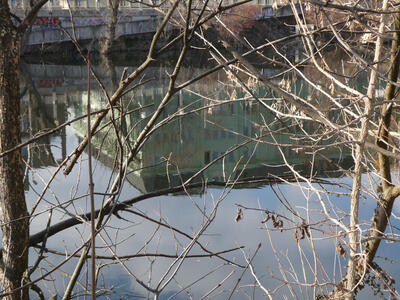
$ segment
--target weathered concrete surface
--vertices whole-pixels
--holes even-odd
[[[109,11],[105,9],[96,9],[76,10],[72,12],[72,19],[69,11],[64,9],[50,11],[46,10],[41,11],[33,23],[31,29],[26,35],[24,42],[24,46],[28,46],[48,44],[70,41],[72,37],[78,41],[89,40],[97,40],[105,37],[108,29],[107,26],[109,18]],[[125,36],[150,33],[155,32],[160,21],[160,14],[151,9],[142,10],[138,9],[125,9],[120,14],[116,30],[116,38]]]

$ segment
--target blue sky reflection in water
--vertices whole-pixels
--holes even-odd
[[[313,297],[313,289],[295,286],[290,290],[284,281],[313,283],[312,271],[317,265],[319,280],[330,282],[339,279],[346,260],[336,254],[337,240],[330,235],[340,233],[319,222],[326,221],[318,195],[307,187],[306,183],[289,183],[270,186],[262,184],[229,191],[219,188],[198,189],[191,192],[190,198],[182,193],[145,200],[131,208],[135,211],[179,229],[193,236],[207,220],[201,211],[211,212],[215,203],[222,199],[215,218],[199,240],[209,251],[221,251],[241,246],[245,248],[222,255],[228,259],[242,265],[257,252],[252,261],[255,273],[262,284],[271,291],[275,290],[274,299],[280,299],[285,295],[289,298],[309,299]],[[253,125],[262,122],[262,112],[257,105],[244,105],[236,100],[245,95],[236,94],[235,88],[214,86],[207,82],[194,87],[192,91],[179,94],[167,108],[164,119],[173,112],[188,105],[194,110],[205,104],[211,107],[186,117],[177,116],[174,122],[159,130],[150,138],[127,174],[123,190],[117,199],[122,201],[156,189],[175,185],[193,175],[197,170],[249,136],[256,137],[260,129]],[[32,81],[41,98],[41,106],[35,108],[33,91],[23,98],[23,127],[27,136],[29,129],[40,131],[42,124],[29,117],[38,109],[44,113],[45,123],[56,125],[85,113],[85,66],[26,65],[27,74],[33,74]],[[113,216],[97,239],[98,255],[112,256],[114,251],[120,256],[136,254],[179,254],[191,241],[168,228],[160,228],[154,223],[125,211],[119,217]],[[196,257],[185,259],[180,270],[160,297],[167,300],[181,290],[173,299],[199,299],[223,281],[209,296],[216,299],[227,299],[243,270],[216,258]],[[68,177],[58,174],[35,212],[44,212],[33,218],[31,233],[42,230],[47,222],[49,208],[58,205],[52,212],[52,225],[71,216],[89,211],[89,203],[86,195],[88,191],[87,157],[85,152],[83,158]],[[24,150],[33,167],[28,173],[27,196],[28,205],[32,207],[59,162],[72,151],[85,133],[86,120],[74,124],[62,132],[41,143],[42,152]],[[238,161],[243,160],[233,174],[238,176],[248,158],[252,158],[243,173],[244,177],[259,176],[266,173],[284,175],[288,170],[283,164],[280,151],[267,145],[251,143],[241,148],[206,170],[202,179],[226,180]],[[149,296],[119,264],[108,264],[111,260],[99,259],[97,263],[102,266],[99,286],[103,285],[114,293],[111,299],[138,299]],[[116,143],[112,130],[108,129],[94,140],[96,162],[94,174],[95,192],[104,193],[113,175],[110,169],[115,165],[113,149]],[[282,221],[284,228],[293,228],[282,232],[272,226],[272,219],[266,222],[266,210],[271,212],[270,216],[288,215],[287,211],[277,199],[277,195],[284,196],[297,213],[314,225],[317,230],[312,231],[318,261],[312,255],[312,250],[306,238],[296,243],[294,228],[299,225],[300,219],[293,218],[294,224],[280,216],[276,221]],[[124,263],[125,267],[146,283],[156,284],[173,260],[172,258],[148,256],[135,258]],[[72,253],[89,235],[89,227],[81,225],[50,238],[46,246],[61,253]],[[161,95],[164,70],[155,69],[150,71],[159,76],[157,85],[137,91],[134,97],[127,99],[132,108],[152,104]],[[335,169],[316,157],[313,168],[302,163],[307,156],[304,152],[289,148],[282,151],[298,171],[322,173]],[[256,281],[247,268],[232,299],[264,299],[262,290],[254,287]],[[47,293],[62,295],[69,279],[57,271],[50,276],[56,281],[45,281],[41,283]],[[125,119],[126,128],[133,128],[132,139],[151,111],[150,107]],[[349,204],[349,195],[331,195],[328,200],[324,194],[320,194],[326,205],[333,204],[347,212]],[[327,152],[334,161],[347,167],[351,166],[351,154],[332,149]],[[200,91],[231,100],[232,104],[218,105],[206,101],[197,95]],[[397,244],[382,243],[378,255],[396,259]],[[375,206],[374,201],[364,198],[360,218],[368,221]],[[377,258],[377,262],[395,278],[398,273],[398,263]],[[42,264],[43,272],[64,259],[61,255],[48,254]],[[106,102],[101,97],[101,92],[95,89],[92,94],[94,110]],[[71,273],[77,260],[73,260],[60,268],[64,272]],[[359,295],[364,299],[376,299],[366,288]],[[352,181],[346,177],[331,179],[350,186]],[[294,143],[286,136],[276,136],[281,144]],[[187,255],[204,254],[196,244]],[[327,188],[340,193],[349,193],[348,189],[340,189],[328,185]],[[96,195],[96,204],[99,208],[105,196]],[[237,223],[238,205],[242,206],[242,218]],[[84,287],[87,278],[83,273],[79,280]],[[50,74],[64,74],[62,78],[47,77]],[[303,86],[298,86],[299,92],[311,92]],[[372,177],[364,175],[363,181],[368,184]],[[342,174],[326,172],[330,176],[337,177]],[[393,213],[400,213],[398,203]],[[111,250],[106,248],[105,243],[112,244]],[[84,291],[78,286],[76,290],[78,294]],[[204,280],[197,279],[211,272]],[[396,226],[397,220],[392,218],[392,225]],[[315,188],[321,190],[320,185],[314,184]],[[78,199],[65,205],[72,198]],[[107,71],[99,72],[106,77]],[[283,277],[281,269],[286,270]]]

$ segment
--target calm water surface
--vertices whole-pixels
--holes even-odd
[[[276,300],[282,297],[305,299],[312,297],[312,291],[297,286],[290,290],[282,282],[280,267],[287,270],[286,281],[310,281],[313,266],[316,262],[310,254],[310,245],[303,240],[296,244],[292,230],[282,232],[273,229],[270,223],[262,223],[266,216],[263,211],[244,210],[242,219],[236,223],[238,205],[251,208],[260,208],[286,215],[286,211],[276,196],[283,195],[302,216],[307,216],[306,207],[310,212],[310,220],[321,220],[321,206],[312,192],[303,193],[294,185],[287,183],[272,186],[260,183],[231,190],[212,187],[190,191],[190,196],[180,193],[157,197],[136,204],[132,210],[175,227],[191,235],[196,234],[206,220],[201,211],[210,212],[218,199],[223,199],[214,220],[199,240],[210,251],[220,251],[245,246],[241,249],[227,253],[224,257],[240,265],[246,265],[246,258],[253,257],[254,272],[265,287],[275,291]],[[221,72],[180,92],[168,105],[160,120],[171,117],[171,122],[157,130],[146,143],[127,172],[119,201],[123,201],[144,193],[173,186],[191,177],[202,167],[250,137],[255,138],[261,134],[259,124],[268,123],[276,130],[281,126],[272,115],[254,101],[242,101],[244,96],[225,73]],[[87,66],[76,64],[71,65],[32,63],[22,65],[22,121],[23,139],[27,139],[34,134],[85,114],[87,102]],[[286,176],[289,171],[282,159],[282,152],[296,170],[304,174],[316,173],[333,181],[351,185],[351,180],[336,171],[334,162],[348,169],[352,164],[351,152],[328,149],[325,153],[334,163],[315,157],[312,167],[307,153],[287,147],[280,152],[278,148],[253,142],[239,148],[205,170],[196,180],[221,181],[235,177]],[[226,300],[240,277],[240,290],[233,295],[234,299],[265,299],[262,291],[254,286],[256,281],[249,270],[230,265],[217,258],[192,257],[185,261],[162,295],[161,299],[199,299],[223,281],[222,285],[210,294],[211,298]],[[97,240],[98,254],[103,256],[142,254],[178,254],[191,242],[187,238],[131,213],[121,213],[122,219],[112,216]],[[32,167],[26,170],[26,196],[30,208],[34,207],[48,180],[52,177],[58,166],[75,148],[86,134],[87,123],[85,118],[23,150],[24,157]],[[51,224],[88,211],[90,207],[88,198],[87,152],[68,176],[57,174],[35,211],[31,233],[43,230],[51,212]],[[128,111],[143,108],[125,116],[121,125],[122,131],[129,134],[129,144],[134,140],[165,93],[168,81],[167,72],[172,70],[167,64],[150,68],[144,76],[153,80],[125,96],[122,111]],[[103,201],[116,171],[121,158],[116,155],[117,137],[110,125],[94,138],[94,177],[97,208]],[[117,262],[100,258],[97,262],[100,269],[99,286],[105,286],[104,294],[112,293],[111,299],[139,299],[148,295]],[[124,261],[124,266],[144,282],[155,286],[173,261],[172,258],[150,256]],[[326,271],[320,278],[339,278],[345,261],[335,255],[336,239],[322,239],[315,243],[319,258]],[[50,238],[45,246],[61,253],[71,253],[89,236],[89,226],[82,225]],[[72,273],[77,260],[72,260],[40,284],[47,295],[57,294],[61,296],[68,282],[68,274]],[[115,88],[124,68],[109,63],[96,66],[96,71],[109,93]],[[91,101],[93,110],[102,108],[107,102],[102,91],[92,77]],[[36,276],[49,270],[64,259],[64,255],[48,254]],[[186,65],[179,80],[184,81],[206,69]],[[301,95],[314,95],[314,91],[299,80],[291,88]],[[398,263],[377,259],[393,276],[398,277]],[[380,250],[380,256],[392,256],[399,248],[394,244],[385,244]],[[361,216],[367,220],[376,203],[366,198],[363,203],[366,213]],[[85,271],[76,290],[79,299],[84,299]],[[276,135],[277,142],[283,144],[296,144],[289,135]],[[334,204],[346,210],[349,205],[348,197],[337,197]],[[313,130],[306,122],[303,127],[292,127],[297,132]],[[261,97],[271,97],[267,90],[255,88]],[[264,75],[275,75],[280,70],[264,69]],[[197,245],[188,254],[204,254]],[[360,293],[366,298],[375,299],[369,290]],[[313,238],[323,237],[317,231]],[[173,115],[180,108],[181,114]],[[279,100],[274,105],[279,108]],[[400,211],[396,205],[395,213]]]

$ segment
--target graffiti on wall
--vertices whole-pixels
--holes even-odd
[[[38,17],[34,20],[33,25],[35,25],[49,27],[58,27],[60,24],[61,26],[61,21],[59,17]]]
[[[50,28],[58,27],[62,24],[64,28],[72,27],[72,22],[70,17],[56,17],[38,17],[34,20],[33,25]],[[74,26],[78,27],[95,26],[106,25],[109,21],[108,17],[104,16],[93,16],[89,17],[75,17],[73,22]],[[127,23],[137,21],[135,16],[122,16],[118,18],[118,23]]]
[[[36,84],[37,88],[46,88],[57,87],[62,86],[63,80],[61,79],[47,79],[45,80],[37,80]]]

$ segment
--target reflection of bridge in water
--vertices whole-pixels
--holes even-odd
[[[142,193],[179,184],[182,179],[187,179],[207,164],[222,155],[228,150],[242,142],[248,137],[253,138],[260,134],[260,124],[264,121],[271,124],[274,129],[278,129],[280,125],[274,121],[274,117],[258,105],[232,101],[230,103],[206,109],[189,116],[177,116],[175,120],[155,132],[149,139],[132,164],[126,179]],[[32,81],[50,112],[55,112],[53,119],[61,114],[56,107],[62,107],[74,117],[84,114],[86,110],[87,86],[86,78],[87,71],[85,66],[56,66],[28,65],[27,69],[33,76]],[[250,143],[228,154],[225,158],[207,168],[200,177],[204,180],[223,180],[228,178],[238,161],[242,161],[233,175],[238,175],[247,160],[250,159],[241,177],[282,176],[288,174],[289,169],[284,165],[280,151],[277,147],[261,143],[256,148],[254,143]],[[316,156],[312,167],[310,162],[311,158],[304,150],[297,150],[290,147],[281,147],[288,162],[300,172],[309,174],[311,167],[314,174],[321,176],[342,176],[339,172],[328,172],[337,170],[335,162],[346,168],[353,163],[350,154],[331,148],[322,153],[332,161]],[[127,101],[132,101],[128,109],[149,104],[158,104],[165,91],[166,77],[165,69],[156,67],[149,70],[148,76],[157,78],[154,82],[125,96]],[[116,138],[113,130],[98,134],[93,141],[98,151],[100,161],[110,167],[115,155]],[[170,116],[180,108],[190,104],[193,110],[216,102],[205,101],[195,93],[180,92],[167,106],[162,118]],[[206,81],[193,87],[199,93],[207,94],[217,99],[228,99],[232,94],[232,89],[215,85],[216,80]],[[142,111],[125,117],[124,124],[127,129],[133,128],[136,123],[146,117],[153,111],[155,107],[149,107]],[[102,107],[106,102],[101,91],[94,89],[91,97],[94,109]],[[85,136],[87,128],[86,119],[72,125],[75,133],[81,137]],[[111,85],[111,80],[106,80],[110,73],[106,68],[101,67],[96,70],[107,86]],[[277,142],[283,144],[294,144],[288,135],[276,135]],[[131,141],[137,136],[143,123],[132,130]],[[114,70],[118,78],[123,69],[116,66]],[[304,123],[303,130],[312,131],[310,124]],[[309,89],[301,88],[301,93],[308,93]],[[193,75],[193,68],[188,68],[187,73]],[[265,138],[263,142],[272,142],[271,138]],[[259,89],[260,95],[268,91]],[[237,98],[244,96],[237,92]],[[167,158],[169,167],[164,163]]]

